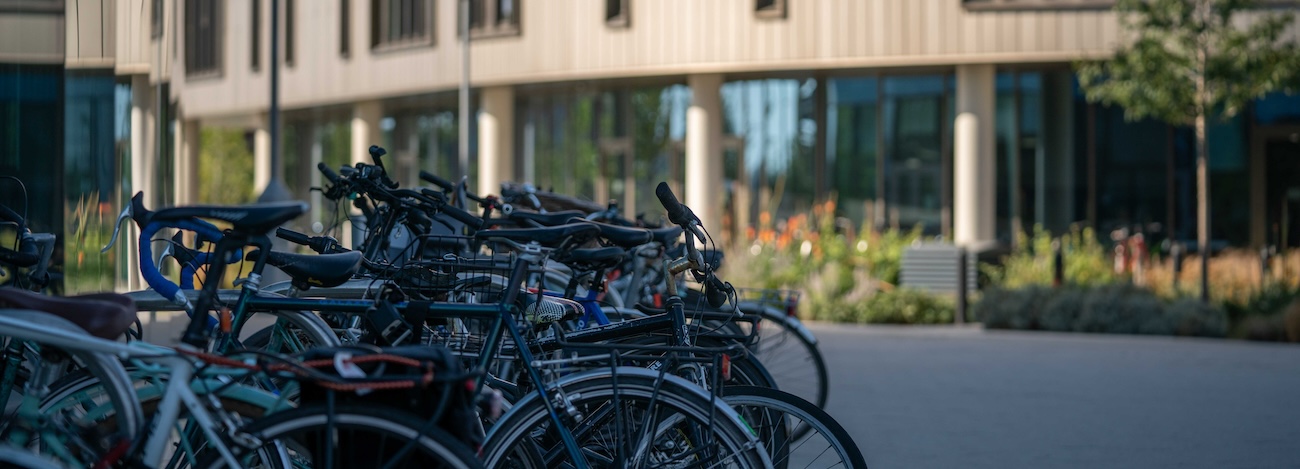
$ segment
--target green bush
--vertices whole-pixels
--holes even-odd
[[[914,289],[895,289],[888,291],[880,291],[864,301],[853,304],[845,303],[823,304],[818,319],[842,322],[885,324],[947,324],[953,321],[955,306],[951,299]]]
[[[1055,261],[1052,247],[1053,241],[1059,241],[1063,253],[1064,267],[1063,272],[1065,282],[1074,285],[1096,286],[1114,283],[1117,279],[1107,249],[1097,240],[1092,228],[1074,229],[1068,234],[1055,238],[1040,226],[1035,226],[1032,236],[1022,233],[1017,234],[1018,248],[1002,258],[1001,265],[982,264],[981,269],[994,285],[1012,289],[1032,285],[1051,285],[1054,278]]]
[[[1189,299],[1165,302],[1148,290],[1125,284],[1113,284],[1095,287],[1069,286],[1054,288],[1033,285],[1019,289],[991,289],[973,308],[974,315],[989,329],[1047,330],[1052,331],[1222,337],[1227,333],[1227,317],[1222,309]]]

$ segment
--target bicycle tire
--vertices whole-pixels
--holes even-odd
[[[336,450],[342,453],[339,467],[373,467],[386,452],[389,437],[415,444],[414,449],[420,451],[416,457],[402,460],[402,465],[394,467],[476,469],[482,466],[472,450],[443,431],[400,410],[376,405],[342,404],[334,406],[332,413],[325,405],[313,405],[274,414],[245,426],[241,431],[246,434],[255,435],[262,441],[278,441],[289,447],[307,451],[310,455],[300,452],[294,454],[301,456],[311,456],[310,462],[294,458],[292,467],[304,467],[298,463],[315,462],[316,457],[326,454],[314,454],[314,447],[329,447],[331,456]],[[228,469],[226,460],[214,456],[198,466],[207,469]],[[369,435],[382,437],[377,448],[362,443],[361,439],[342,441],[348,438],[359,438],[363,436],[360,432],[375,432]],[[234,447],[237,458],[247,457],[264,447]],[[327,434],[328,440],[319,440],[320,435],[312,432]],[[315,445],[309,440],[323,441],[325,445]]]
[[[826,364],[815,339],[796,318],[792,318],[773,308],[756,305],[745,306],[742,302],[742,312],[759,315],[762,319],[759,326],[759,340],[750,350],[765,367],[782,390],[796,395],[824,409],[828,400],[829,382]]]
[[[638,461],[637,457],[645,457],[646,444],[639,445],[640,451],[625,451],[624,443],[635,441],[647,443],[646,436],[636,437],[622,433],[611,435],[602,431],[657,428],[653,446],[660,457],[718,457],[736,467],[770,467],[766,451],[735,412],[721,401],[692,384],[673,375],[660,376],[657,372],[633,367],[619,367],[614,369],[594,370],[567,376],[547,389],[563,390],[574,410],[582,414],[579,433],[575,437],[592,467],[611,467]],[[552,419],[541,397],[533,393],[516,403],[490,430],[482,452],[484,464],[490,467],[555,467],[570,456],[556,439]],[[665,417],[657,424],[633,423],[634,409],[613,409],[609,405],[616,397],[621,404],[639,405],[643,417],[651,407],[654,417]],[[698,467],[711,460],[681,461],[682,467]],[[615,429],[603,426],[612,416]],[[591,464],[595,457],[601,457],[606,464]],[[631,452],[632,462],[618,456]],[[553,460],[545,460],[546,453],[552,453]]]
[[[777,390],[750,386],[725,387],[723,400],[736,409],[759,434],[765,437],[763,442],[776,468],[797,467],[824,467],[867,468],[866,463],[861,451],[847,431],[824,410],[793,394]],[[809,429],[802,436],[792,435],[800,425]],[[825,458],[828,453],[836,457]]]

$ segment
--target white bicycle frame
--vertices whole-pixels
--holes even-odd
[[[195,370],[194,362],[174,350],[137,342],[126,344],[107,340],[85,334],[47,327],[28,321],[0,314],[0,335],[68,350],[113,356],[120,360],[136,360],[163,365],[169,370],[166,388],[151,427],[144,430],[149,432],[142,461],[154,467],[160,467],[164,462],[164,454],[171,435],[171,429],[177,424],[182,404],[203,431],[209,442],[232,467],[241,466],[215,429],[216,421],[189,386]],[[134,396],[136,390],[132,389],[129,394]],[[134,439],[138,435],[129,435]]]

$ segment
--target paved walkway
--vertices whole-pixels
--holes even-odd
[[[873,468],[1300,468],[1300,346],[1215,340],[992,331],[975,328],[854,326],[813,324],[833,379],[828,409],[853,434]]]

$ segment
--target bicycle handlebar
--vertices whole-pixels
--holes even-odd
[[[32,267],[38,263],[41,259],[36,255],[15,251],[4,247],[0,247],[0,263],[7,264],[17,267],[22,268]]]
[[[419,174],[420,179],[435,185],[449,192],[455,190],[455,186],[451,182],[433,174],[427,171],[421,170]]]

